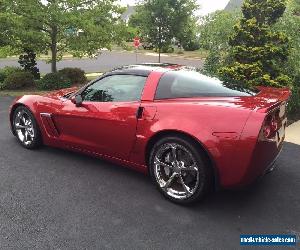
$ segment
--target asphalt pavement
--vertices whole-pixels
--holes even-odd
[[[65,67],[78,67],[82,69],[87,73],[96,72],[105,72],[117,67],[120,66],[139,63],[149,63],[158,62],[158,57],[154,55],[139,53],[136,60],[136,54],[132,52],[112,51],[102,51],[100,55],[96,58],[92,59],[88,58],[80,59],[66,59],[57,63],[58,70]],[[200,59],[187,59],[180,56],[172,57],[174,56],[166,56],[164,54],[161,58],[161,62],[166,63],[174,63],[179,64],[201,68],[203,65],[203,61]],[[37,61],[38,67],[42,73],[49,73],[51,70],[51,65],[46,63],[46,61],[39,60]],[[0,59],[0,68],[7,66],[19,66],[17,59]]]
[[[300,238],[300,145],[285,143],[284,148],[277,162],[277,169],[260,180],[246,190],[234,191],[220,191],[207,197],[203,202],[190,207],[178,206],[164,199],[151,183],[150,178],[134,171],[91,157],[48,147],[33,151],[22,148],[10,132],[8,122],[8,107],[12,101],[12,97],[0,97],[0,249],[146,249],[247,249],[239,246],[239,234],[295,234]]]

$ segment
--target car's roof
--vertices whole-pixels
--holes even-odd
[[[115,69],[111,71],[111,73],[116,74],[132,74],[137,75],[148,76],[151,72],[156,71],[164,72],[172,70],[178,70],[186,68],[186,66],[177,64],[165,63],[144,63],[142,64],[138,64],[122,66]]]

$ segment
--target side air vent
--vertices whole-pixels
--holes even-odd
[[[49,113],[42,113],[40,114],[43,124],[43,125],[48,135],[52,137],[57,137],[59,136],[59,132],[56,127],[52,118],[52,115]]]

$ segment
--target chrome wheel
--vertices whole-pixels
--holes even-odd
[[[27,146],[33,143],[35,137],[35,133],[32,120],[28,113],[24,110],[20,110],[20,112],[19,110],[15,116],[14,122],[14,126],[15,130],[17,136],[22,143]]]
[[[161,145],[154,156],[154,174],[157,182],[161,189],[169,196],[175,199],[179,199],[181,200],[189,198],[195,193],[199,185],[199,169],[195,158],[190,151],[185,147],[177,143],[168,143]]]

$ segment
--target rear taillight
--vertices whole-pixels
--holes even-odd
[[[278,111],[273,113],[272,113],[267,116],[262,127],[262,134],[263,138],[268,139],[272,138],[276,135],[276,131],[277,133],[279,127],[280,119],[278,115]]]
[[[274,132],[278,130],[278,123],[279,121],[277,117],[273,115],[271,119],[270,125],[272,133],[273,132]]]
[[[263,127],[263,134],[264,138],[269,138],[271,134],[271,130],[270,126],[267,126]]]

